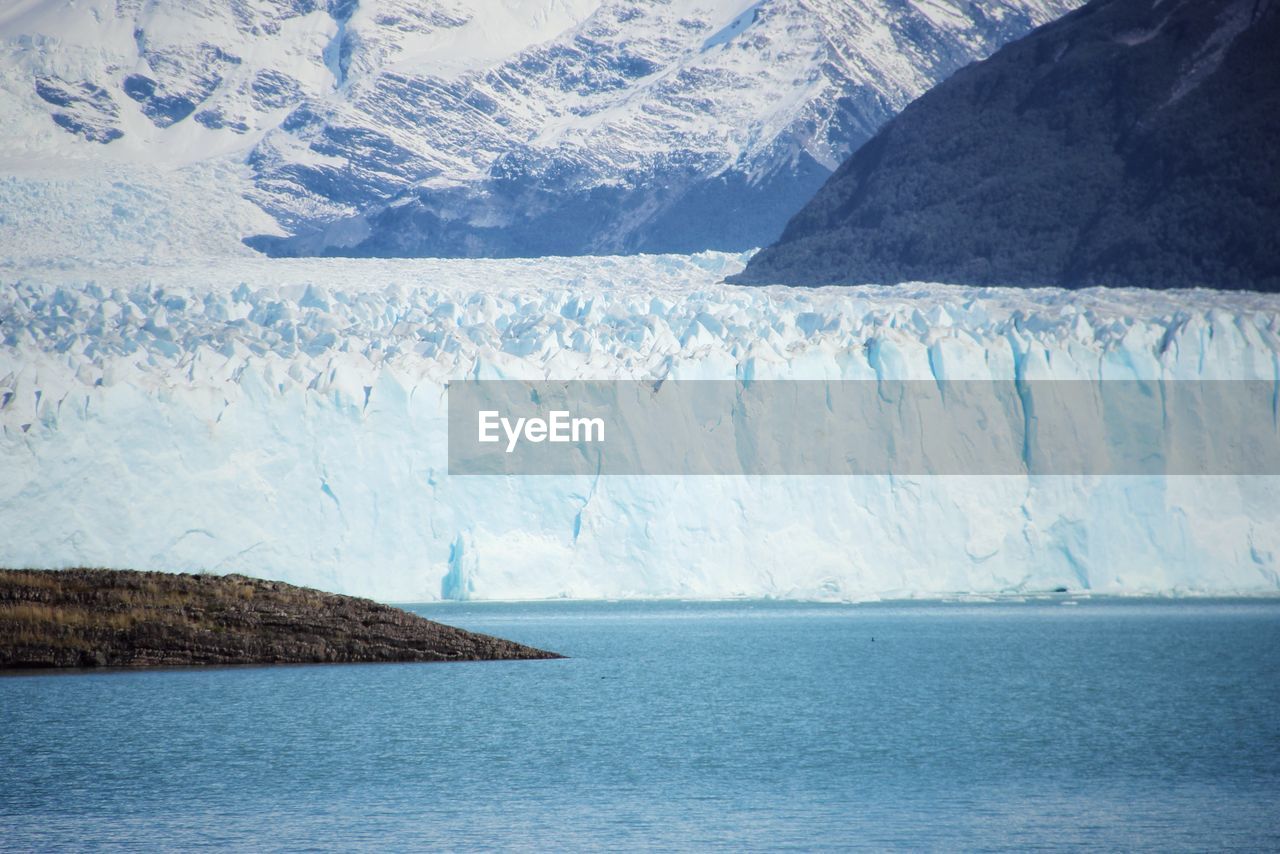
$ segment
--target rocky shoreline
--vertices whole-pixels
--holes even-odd
[[[404,610],[362,599],[238,575],[201,575],[98,569],[0,570],[0,669],[181,666],[198,665],[464,661],[561,658],[550,652],[436,623]]]

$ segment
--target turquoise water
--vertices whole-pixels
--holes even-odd
[[[0,847],[28,850],[96,845],[263,849],[326,846],[384,848],[1024,848],[1038,844],[1142,848],[1280,848],[1280,601],[1086,601],[1064,606],[1058,598],[1040,603],[815,605],[775,603],[561,603],[416,606],[429,617],[564,652],[570,660],[508,663],[238,668],[0,678]]]

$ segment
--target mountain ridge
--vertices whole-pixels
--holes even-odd
[[[281,226],[257,233],[250,245],[277,254],[498,256],[747,249],[769,241],[855,146],[908,101],[956,68],[1077,4],[1079,0],[1005,0],[1001,2],[874,0],[510,0],[495,7],[471,0],[157,0],[86,0],[69,9],[51,0],[34,0],[0,14],[0,107],[11,120],[0,136],[10,159],[68,159],[152,169],[222,158],[248,169],[242,193]]]
[[[1280,65],[1268,58],[1280,40],[1280,9],[1270,0],[1218,0],[1200,3],[1151,4],[1148,0],[1096,0],[960,72],[916,101],[855,153],[788,225],[779,241],[758,254],[732,282],[746,284],[809,284],[938,281],[969,285],[1195,287],[1280,290],[1280,168],[1271,152],[1280,133]]]

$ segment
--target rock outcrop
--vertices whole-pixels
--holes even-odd
[[[513,642],[436,623],[406,611],[367,600],[238,575],[219,576],[89,569],[50,571],[0,570],[0,668],[117,667],[343,662],[418,662],[556,658],[560,656]]]

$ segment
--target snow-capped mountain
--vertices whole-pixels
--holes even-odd
[[[932,280],[981,285],[1120,286],[1280,290],[1280,60],[1280,3],[1262,0],[1096,0],[951,76],[910,105],[847,161],[790,223],[779,241],[754,257],[740,282],[807,284]]]
[[[832,598],[1044,591],[1058,587],[1105,592],[1273,592],[1280,587],[1280,477],[1261,474],[1198,476],[995,475],[822,477],[458,476],[449,474],[446,382],[463,378],[920,380],[1061,379],[1103,384],[1113,380],[1280,380],[1280,295],[1198,292],[991,290],[935,285],[801,290],[723,286],[718,281],[743,267],[743,256],[704,255],[522,260],[235,259],[167,266],[25,271],[0,291],[0,566],[111,565],[142,569],[236,571],[386,599],[667,596]],[[1276,441],[1275,422],[1266,418],[1259,444]]]
[[[150,0],[25,0],[0,11],[0,99],[3,164],[75,160],[156,170],[221,159],[248,165],[245,183],[226,190],[246,194],[296,240],[259,236],[253,245],[282,254],[501,255],[750,247],[769,241],[845,156],[903,105],[960,66],[1078,4],[1077,0],[668,0],[433,0]]]

